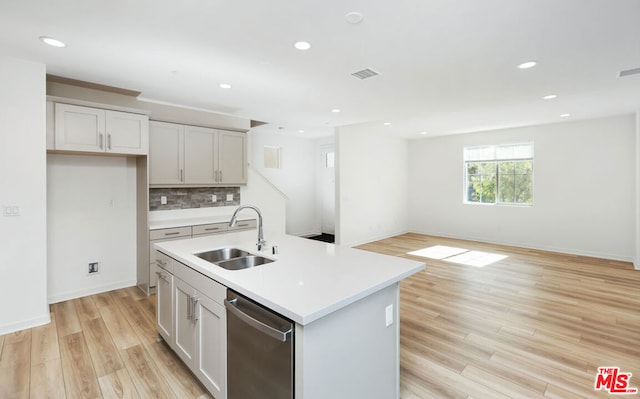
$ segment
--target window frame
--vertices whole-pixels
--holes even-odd
[[[463,147],[463,191],[462,189],[463,204],[494,206],[527,207],[532,207],[534,204],[534,141],[519,142],[490,145],[468,146]],[[500,201],[500,166],[502,163],[515,162],[521,162],[526,161],[531,162],[531,171],[530,175],[531,183],[531,203],[506,202]],[[493,202],[469,201],[469,163],[495,163],[495,169],[493,173],[495,174],[495,198]],[[516,146],[530,146],[530,157],[523,156],[515,157],[498,156],[499,148],[514,147]],[[468,155],[471,151],[482,152],[492,152],[493,156],[483,156],[477,157],[469,156],[473,159],[467,159]]]

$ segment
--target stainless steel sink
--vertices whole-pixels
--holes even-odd
[[[225,269],[230,270],[239,270],[249,268],[266,264],[273,262],[273,260],[259,256],[251,255],[246,256],[237,258],[219,262],[218,261],[217,265]]]
[[[244,257],[250,255],[250,253],[236,248],[221,248],[219,249],[213,250],[199,253],[195,253],[194,255],[209,262],[217,264],[219,262],[231,259]]]
[[[246,251],[235,248],[224,247],[219,249],[198,253],[194,253],[194,255],[202,259],[228,270],[239,270],[254,267],[273,262],[273,260],[252,254]]]

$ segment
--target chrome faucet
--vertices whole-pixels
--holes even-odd
[[[248,205],[244,205],[239,207],[235,210],[229,223],[229,227],[234,227],[237,222],[237,214],[242,210],[247,208],[253,210],[257,213],[258,217],[258,240],[256,244],[259,252],[265,247],[266,243],[264,239],[263,230],[263,222],[262,215],[260,211],[256,206]]]

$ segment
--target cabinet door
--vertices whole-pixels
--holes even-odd
[[[226,310],[222,305],[199,293],[197,305],[198,355],[196,365],[194,372],[199,379],[212,394],[217,398],[226,398]]]
[[[160,184],[167,185],[182,184],[184,175],[183,167],[184,163],[184,127],[181,125],[152,121],[149,124],[149,185]]]
[[[216,159],[214,155],[215,142],[217,133],[215,129],[189,126],[185,126],[185,184],[216,184]]]
[[[174,313],[173,304],[173,296],[174,292],[173,285],[173,275],[163,270],[157,270],[156,274],[157,276],[157,327],[159,333],[169,345],[170,347],[175,348],[174,332],[174,321],[173,317]]]
[[[218,139],[218,163],[219,176],[218,183],[233,184],[243,184],[247,182],[246,133],[219,130]]]
[[[194,311],[194,306],[195,290],[189,285],[177,278],[174,278],[174,294],[175,306],[174,310],[175,320],[175,351],[178,355],[189,367],[193,369],[196,357],[196,329],[195,318],[193,317]]]
[[[90,108],[66,104],[55,104],[55,149],[59,150],[93,152],[104,152],[105,138],[105,111],[101,109]]]
[[[146,155],[148,152],[148,130],[149,126],[148,117],[144,115],[113,111],[106,111],[105,117],[106,123],[106,151],[112,153],[129,154]]]

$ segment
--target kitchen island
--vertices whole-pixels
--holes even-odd
[[[193,286],[197,279],[207,280],[217,286],[201,285],[200,293],[206,295],[206,290],[215,291],[210,295],[219,299],[224,295],[219,289],[228,288],[285,317],[294,323],[294,358],[295,398],[299,399],[364,397],[374,399],[399,398],[399,281],[425,268],[423,263],[285,235],[265,234],[268,244],[261,252],[257,251],[255,230],[155,244],[163,263],[174,262],[177,279],[180,273],[189,272]],[[225,247],[233,247],[274,260],[268,264],[241,270],[226,270],[193,254]],[[217,399],[226,399],[226,373],[221,373],[214,390],[205,383]],[[216,351],[222,356],[227,352],[223,341]],[[224,323],[224,309],[218,308],[217,317]],[[159,316],[161,311],[161,295],[159,290]],[[224,368],[225,361],[221,361],[220,367]]]

